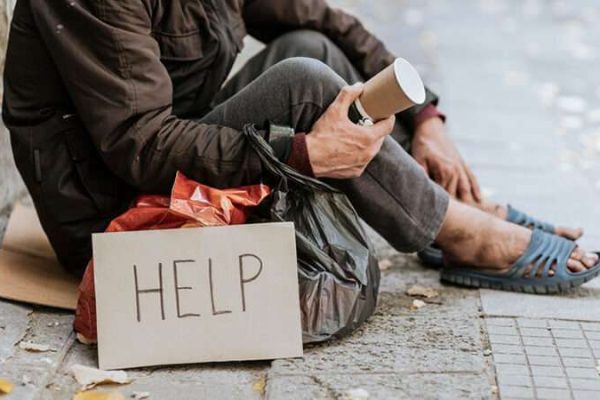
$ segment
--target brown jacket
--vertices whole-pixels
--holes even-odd
[[[238,131],[224,126],[204,125],[185,118],[202,115],[209,110],[211,101],[228,74],[247,33],[265,42],[293,29],[313,29],[324,33],[340,47],[364,76],[370,77],[392,61],[394,56],[351,15],[327,5],[324,0],[18,0],[11,28],[5,73],[4,121],[9,128],[16,162],[34,200],[42,223],[62,263],[74,272],[80,272],[90,256],[90,233],[104,230],[109,221],[125,209],[135,192],[168,193],[177,170],[192,178],[217,188],[256,182],[261,174],[261,165]],[[409,126],[418,109],[402,115]]]

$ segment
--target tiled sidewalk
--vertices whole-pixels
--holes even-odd
[[[501,398],[505,400],[513,398],[544,399],[566,399],[585,400],[600,399],[600,376],[597,366],[600,355],[600,323],[592,323],[571,321],[511,318],[485,318],[493,355]]]

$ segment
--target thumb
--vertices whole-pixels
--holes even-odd
[[[361,83],[356,83],[351,86],[346,86],[341,89],[335,101],[336,105],[342,112],[347,113],[352,103],[362,94],[364,85]]]

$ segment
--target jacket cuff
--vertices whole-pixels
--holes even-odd
[[[415,129],[424,122],[429,119],[434,118],[440,118],[444,123],[446,120],[446,116],[438,110],[434,104],[431,103],[421,110],[415,115],[414,122]]]
[[[314,173],[311,166],[308,152],[306,144],[306,133],[297,133],[292,140],[291,151],[289,157],[286,162],[289,166],[293,168],[305,176],[314,177]]]

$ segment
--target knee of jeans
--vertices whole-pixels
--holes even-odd
[[[276,39],[273,44],[280,46],[284,49],[293,49],[293,55],[300,57],[306,57],[324,60],[328,52],[335,44],[326,36],[320,32],[309,30],[297,30],[285,34]]]
[[[327,65],[320,61],[312,58],[300,57],[295,57],[279,62],[276,66],[286,78],[286,81],[290,87],[290,90],[299,92],[304,96],[308,96],[311,98],[305,100],[311,101],[325,106],[332,102],[346,82],[334,71]]]

